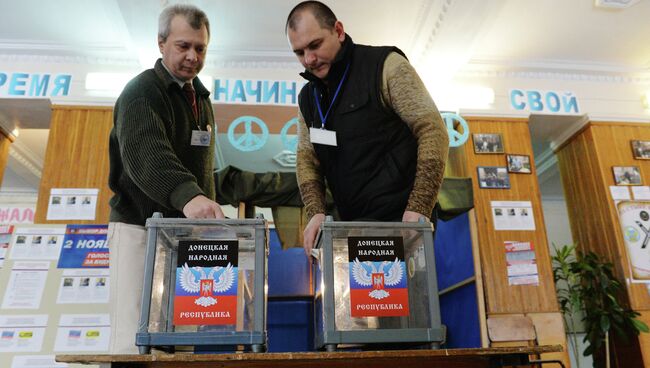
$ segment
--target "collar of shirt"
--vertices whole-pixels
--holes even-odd
[[[162,60],[161,63],[164,68],[169,74],[171,77],[179,86],[182,89],[185,84],[188,83],[192,84],[193,86],[193,80],[183,81],[174,76],[174,75],[164,63]]]

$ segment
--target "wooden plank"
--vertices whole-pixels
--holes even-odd
[[[634,160],[630,140],[650,140],[650,127],[646,124],[601,122],[597,123],[591,122],[557,150],[558,165],[562,178],[573,237],[581,250],[595,252],[614,264],[616,276],[622,281],[629,280],[630,276],[627,254],[614,201],[608,188],[615,184],[612,166],[639,166],[644,185],[650,185],[650,160]],[[623,282],[626,288],[625,302],[630,304],[633,310],[640,311],[646,319],[650,309],[650,296],[645,284]],[[635,343],[640,345],[640,356],[636,359],[645,361],[646,366],[650,365],[650,345],[643,333]],[[632,350],[622,354],[622,358],[631,359],[636,350]]]
[[[526,316],[532,320],[536,331],[538,345],[560,345],[564,348],[562,352],[556,352],[541,354],[540,360],[560,360],[564,363],[566,367],[570,367],[570,359],[568,351],[568,347],[564,327],[563,317],[561,313],[528,313]]]
[[[246,210],[246,203],[242,202],[240,202],[238,206],[237,215],[238,218],[240,219],[244,219],[247,217],[245,216]]]
[[[185,354],[135,355],[56,355],[56,361],[67,363],[94,364],[111,363],[113,368],[124,367],[178,367],[180,363],[184,367],[202,368],[207,367],[234,367],[251,368],[274,367],[354,367],[388,368],[405,366],[412,367],[493,367],[489,364],[503,358],[526,357],[530,354],[536,354],[561,351],[561,345],[553,346],[462,349],[372,351],[358,352],[315,352],[293,353],[252,353],[220,354]]]
[[[650,362],[650,333],[643,333],[639,335],[639,339],[640,347],[644,363],[645,362]],[[650,327],[650,311],[640,311],[641,316],[637,318],[646,323]]]
[[[502,135],[505,153],[530,155],[532,174],[510,174],[511,189],[480,189],[478,183],[477,166],[507,166],[505,154],[475,154],[471,139],[464,147],[466,173],[473,179],[478,236],[481,255],[481,265],[485,294],[487,314],[542,312],[557,312],[558,310],[542,209],[540,192],[535,171],[532,148],[527,120],[522,119],[478,118],[467,118],[471,133],[498,133]],[[530,241],[534,247],[539,275],[539,285],[509,285],[507,273],[504,244],[505,241]],[[495,231],[492,216],[491,201],[531,201],[536,227],[536,231]]]
[[[74,223],[87,224],[107,224],[110,210],[108,203],[112,193],[108,187],[108,173],[109,169],[108,140],[109,134],[112,127],[112,108],[87,107],[53,106],[52,118],[36,209],[34,223],[69,223],[69,220],[50,221],[46,220],[50,192],[51,188],[99,188],[95,220],[75,220]]]
[[[487,317],[485,303],[485,296],[481,265],[480,247],[478,237],[478,231],[476,223],[476,219],[475,210],[473,209],[468,212],[468,218],[471,238],[474,269],[478,311],[479,317],[479,323],[481,339],[481,347],[489,347],[489,341],[487,327]]]
[[[635,166],[639,167],[644,185],[650,185],[650,160],[634,160],[630,140],[650,140],[650,126],[637,125],[602,124],[592,126],[595,148],[599,157],[601,176],[605,181],[601,184],[607,188],[615,183],[612,166]],[[602,205],[606,205],[603,216],[607,222],[611,224],[610,241],[606,242],[601,241],[591,244],[606,255],[608,260],[614,263],[619,279],[632,278],[627,263],[628,257],[618,216],[617,210],[609,195]],[[636,310],[650,310],[650,294],[645,284],[633,284],[627,283],[627,289],[632,308]]]
[[[529,341],[534,342],[536,339],[535,328],[532,320],[528,317],[521,315],[500,316],[496,315],[487,319],[488,331],[489,337],[492,342],[517,341]]]
[[[650,126],[634,124],[590,123],[589,126],[557,152],[558,164],[562,176],[573,237],[582,251],[593,251],[603,256],[614,264],[617,277],[627,280],[630,276],[627,260],[627,255],[614,202],[608,187],[615,185],[612,166],[638,166],[645,185],[650,184],[650,160],[637,160],[633,158],[630,141],[634,139],[643,140],[650,140]],[[650,310],[650,296],[644,284],[625,283],[630,304],[634,310]]]
[[[6,166],[8,161],[9,151],[12,141],[4,132],[0,130],[0,182],[1,184],[3,179]]]

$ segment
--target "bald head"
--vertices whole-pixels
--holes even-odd
[[[285,34],[289,29],[296,30],[296,26],[300,21],[303,16],[307,13],[312,15],[317,21],[321,28],[328,30],[333,30],[337,21],[336,15],[333,12],[328,6],[318,1],[303,1],[294,7],[289,14],[285,26]]]

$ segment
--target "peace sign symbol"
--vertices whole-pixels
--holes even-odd
[[[296,153],[298,141],[297,135],[289,135],[288,132],[291,127],[296,126],[297,129],[298,120],[297,118],[293,118],[286,122],[281,131],[281,138],[284,148],[289,151]]]
[[[261,119],[253,116],[241,116],[231,122],[227,135],[228,139],[232,146],[241,151],[246,152],[256,151],[262,148],[268,139],[269,133],[267,126]],[[244,125],[244,133],[237,136],[235,134],[235,130],[242,122]],[[253,124],[257,125],[261,131],[260,135],[253,133]]]
[[[467,140],[469,136],[469,128],[467,122],[460,116],[454,113],[445,112],[441,114],[441,115],[445,122],[447,128],[449,139],[449,147],[458,147],[464,144]],[[458,126],[462,128],[462,133],[455,129],[454,122],[458,122]]]

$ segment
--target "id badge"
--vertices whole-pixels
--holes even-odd
[[[210,132],[198,130],[193,130],[192,132],[191,141],[191,145],[194,146],[202,146],[206,147],[210,145],[211,140],[211,136]]]
[[[337,146],[336,132],[324,129],[310,127],[310,142],[314,143],[333,146]]]

